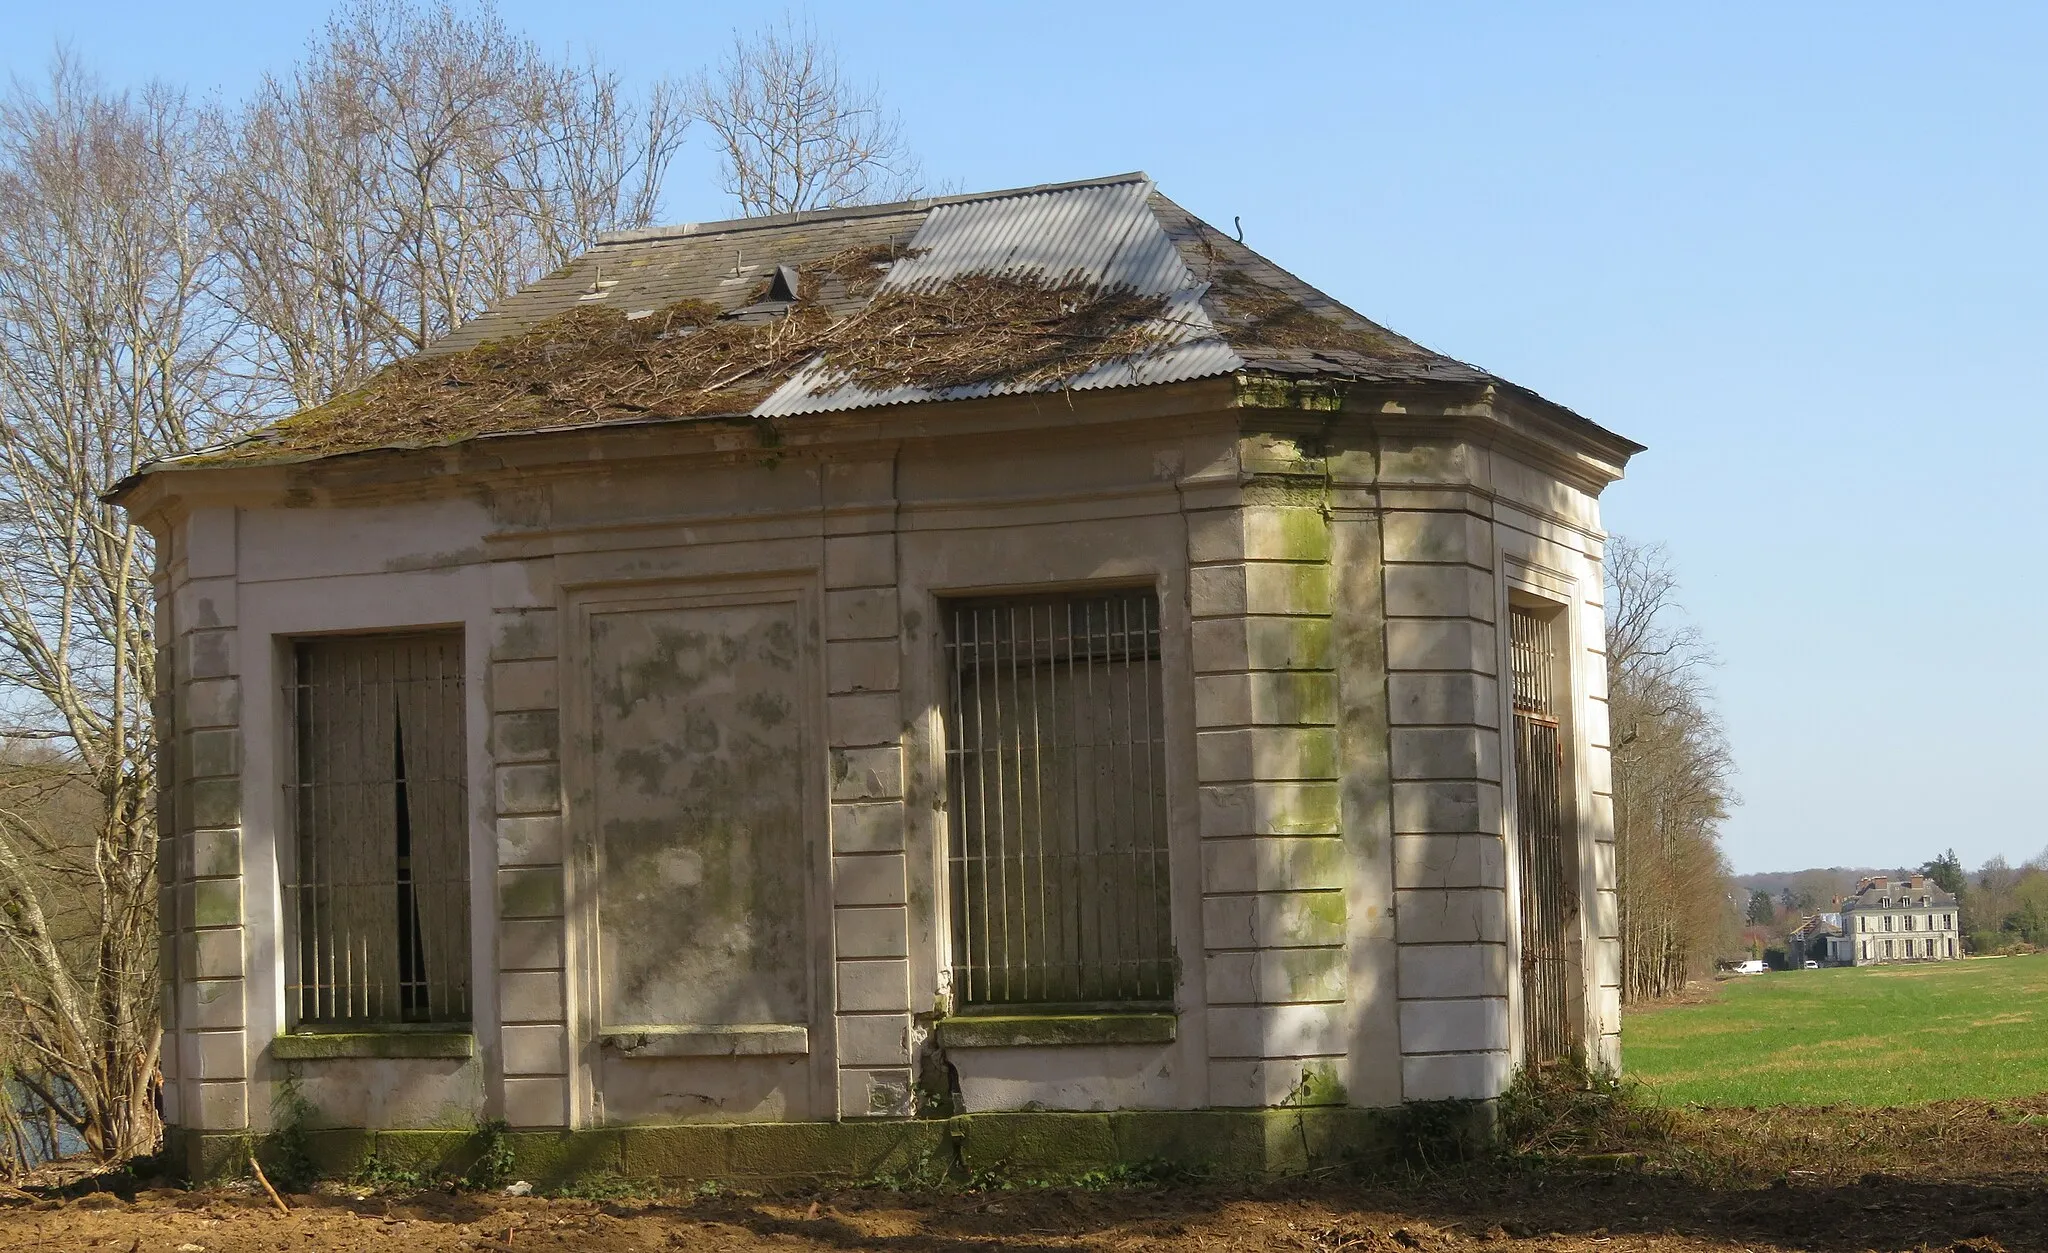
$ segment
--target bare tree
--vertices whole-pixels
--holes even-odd
[[[0,102],[0,549],[0,701],[12,762],[0,780],[0,975],[18,1016],[10,1024],[16,1073],[104,1159],[149,1150],[158,1132],[152,1092],[157,1062],[154,783],[149,704],[156,686],[148,538],[98,494],[148,457],[179,451],[211,433],[218,414],[237,406],[218,368],[231,329],[211,293],[218,274],[202,204],[208,184],[195,113],[177,92],[153,86],[132,97],[110,93],[62,57],[39,90],[16,85]],[[92,804],[51,807],[52,796],[88,794]]]
[[[1607,546],[1607,661],[1622,937],[1623,995],[1632,1000],[1670,994],[1697,972],[1726,938],[1732,919],[1726,904],[1726,864],[1718,843],[1719,825],[1732,802],[1733,763],[1705,679],[1713,659],[1696,629],[1682,618],[1675,570],[1662,546],[1641,546],[1617,535]]]
[[[212,211],[221,234],[236,307],[248,324],[254,373],[293,406],[315,405],[358,383],[386,363],[419,349],[500,297],[566,262],[604,230],[641,226],[652,220],[665,173],[688,124],[676,87],[662,81],[641,98],[627,93],[615,72],[548,58],[532,40],[509,31],[493,9],[415,8],[405,0],[350,0],[288,74],[265,78],[250,103],[220,124],[222,178]]]
[[[748,37],[735,33],[733,46],[716,70],[698,75],[689,86],[689,110],[715,134],[721,149],[723,185],[746,217],[903,199],[920,194],[920,166],[906,145],[898,116],[885,108],[877,87],[854,82],[845,75],[837,55],[812,26],[785,19]]]

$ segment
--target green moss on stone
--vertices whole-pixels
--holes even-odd
[[[962,1165],[970,1176],[995,1175],[1017,1181],[1062,1181],[1112,1166],[1119,1161],[1111,1114],[1103,1113],[980,1113],[951,1120]]]
[[[1290,944],[1304,946],[1335,945],[1343,942],[1346,917],[1345,894],[1341,891],[1311,891],[1291,893],[1286,897],[1284,929]]]
[[[776,1179],[791,1162],[804,1164],[804,1173],[814,1178],[863,1180],[900,1174],[945,1153],[946,1132],[943,1122],[876,1119],[836,1123],[742,1124],[731,1128],[730,1163],[734,1176],[765,1180]]]
[[[1277,981],[1280,987],[1269,990],[1274,999],[1297,1003],[1343,1000],[1347,984],[1346,953],[1340,948],[1270,949],[1261,955],[1269,978]]]
[[[1340,794],[1336,785],[1315,782],[1292,785],[1276,785],[1268,787],[1267,798],[1268,806],[1261,833],[1280,835],[1329,835],[1340,831]]]
[[[1284,671],[1254,675],[1254,716],[1257,721],[1267,724],[1334,724],[1336,720],[1337,696],[1335,675],[1325,672]]]
[[[1109,1013],[1105,1014],[971,1015],[942,1019],[937,1025],[939,1043],[946,1048],[1012,1047],[1170,1043],[1176,1038],[1177,1018],[1174,1014]]]
[[[1332,1063],[1318,1061],[1304,1066],[1300,1082],[1283,1104],[1297,1107],[1342,1106],[1348,1099],[1348,1094]]]
[[[1345,886],[1346,869],[1344,844],[1339,836],[1317,838],[1303,838],[1286,841],[1282,848],[1285,860],[1283,878],[1285,886],[1298,889],[1341,888]]]
[[[234,827],[240,823],[241,782],[238,778],[202,779],[187,783],[191,813],[191,823],[196,828],[217,828]]]
[[[300,1135],[307,1162],[316,1175],[327,1178],[342,1178],[357,1174],[369,1158],[374,1133],[358,1128],[305,1129]]]
[[[1298,613],[1329,613],[1331,601],[1331,582],[1329,565],[1319,562],[1287,563],[1283,568],[1289,571],[1289,583],[1288,596],[1291,607]]]
[[[242,921],[241,898],[241,885],[238,879],[200,880],[193,884],[193,906],[192,925],[200,928],[239,925]]]
[[[1331,670],[1336,662],[1331,624],[1326,617],[1255,617],[1246,621],[1248,660],[1251,668],[1258,670]]]
[[[553,868],[501,870],[499,874],[499,904],[501,917],[509,919],[554,917],[563,914],[564,894],[562,871]]]
[[[387,1176],[412,1176],[425,1180],[462,1176],[474,1163],[479,1149],[473,1132],[456,1130],[378,1130],[372,1134],[364,1167],[373,1165],[378,1172]]]
[[[634,1173],[623,1169],[623,1132],[604,1128],[575,1131],[509,1131],[502,1133],[505,1146],[511,1150],[512,1174],[550,1192],[571,1185],[578,1179]]]
[[[1330,558],[1331,548],[1329,520],[1320,510],[1296,508],[1278,510],[1285,554],[1291,560],[1307,562],[1326,562]]]
[[[731,1171],[728,1147],[732,1127],[721,1124],[697,1124],[692,1125],[625,1127],[616,1132],[619,1153],[618,1172],[630,1177],[685,1181],[730,1178]]]
[[[1335,730],[1314,729],[1302,732],[1297,738],[1299,747],[1295,764],[1295,777],[1311,779],[1337,778],[1339,757],[1338,742]]]
[[[393,1030],[369,1032],[317,1032],[295,1033],[276,1037],[271,1044],[272,1057],[278,1060],[324,1060],[354,1058],[437,1059],[466,1059],[475,1056],[475,1037],[468,1031]]]
[[[1118,1167],[1161,1166],[1227,1178],[1259,1178],[1421,1153],[1433,1160],[1462,1155],[1492,1135],[1491,1106],[1480,1101],[1373,1110],[1344,1107],[1342,1089],[1331,1073],[1305,1072],[1297,1108],[1240,1110],[986,1113],[942,1119],[760,1124],[694,1124],[502,1134],[512,1156],[511,1175],[556,1191],[624,1177],[670,1184],[726,1180],[755,1185],[916,1179],[931,1182],[957,1167],[954,1178],[983,1176],[1011,1183],[1060,1183]],[[335,1131],[308,1132],[307,1154],[323,1173],[433,1180],[460,1178],[474,1166],[485,1139],[473,1131]],[[191,1178],[205,1183],[240,1176],[247,1169],[248,1135],[173,1130],[170,1147]]]
[[[1235,377],[1235,407],[1249,409],[1284,409],[1314,412],[1337,412],[1343,409],[1347,389],[1340,384],[1287,379],[1271,375],[1243,373]]]

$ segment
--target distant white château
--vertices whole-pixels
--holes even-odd
[[[1850,963],[1858,966],[1905,961],[1949,960],[1961,956],[1957,899],[1923,875],[1916,874],[1900,879],[1878,876],[1861,880],[1854,894],[1841,901],[1842,931],[1850,943]]]

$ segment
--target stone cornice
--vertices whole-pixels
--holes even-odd
[[[1086,438],[1130,438],[1141,433],[1235,426],[1343,440],[1345,435],[1447,440],[1502,452],[1594,495],[1619,477],[1638,446],[1524,390],[1492,383],[1348,382],[1243,375],[1153,387],[1010,396],[769,419],[746,416],[607,423],[481,436],[448,446],[368,451],[294,462],[161,466],[123,481],[107,495],[153,529],[186,507],[364,503],[512,490],[615,465],[637,467],[656,460],[696,466],[893,455],[900,449],[993,442],[1018,447],[1059,447]]]

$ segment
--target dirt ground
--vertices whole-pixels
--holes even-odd
[[[852,1189],[764,1196],[724,1194],[604,1202],[435,1191],[391,1195],[340,1186],[288,1197],[288,1215],[251,1187],[189,1192],[165,1188],[79,1194],[93,1182],[74,1182],[60,1195],[31,1192],[0,1195],[0,1249],[177,1253],[510,1250],[700,1249],[710,1251],[883,1249],[914,1253],[977,1249],[1068,1250],[1301,1250],[1307,1253],[1574,1253],[1921,1250],[1979,1253],[2048,1249],[2048,1098],[2022,1102],[1937,1104],[1907,1110],[1693,1111],[1660,1149],[1638,1154],[1527,1155],[1366,1181],[1299,1180],[1253,1188],[1202,1184],[915,1193]]]
[[[2048,1248],[2048,1198],[2039,1176],[1970,1185],[1878,1179],[1837,1187],[1800,1184],[1723,1192],[1625,1172],[1471,1173],[1400,1188],[1302,1184],[1254,1191],[1180,1188],[910,1195],[864,1192],[778,1197],[711,1197],[669,1202],[554,1200],[426,1193],[408,1197],[293,1197],[293,1212],[281,1215],[263,1198],[229,1192],[144,1192],[128,1203],[110,1194],[17,1206],[0,1214],[0,1247],[19,1250],[131,1250],[135,1253],[367,1250],[406,1251],[690,1248],[711,1251],[879,1249],[929,1251],[980,1249],[1093,1250],[1303,1250],[1309,1253],[1432,1253],[1481,1248],[1497,1253],[1752,1250],[1951,1250],[1972,1253]]]

